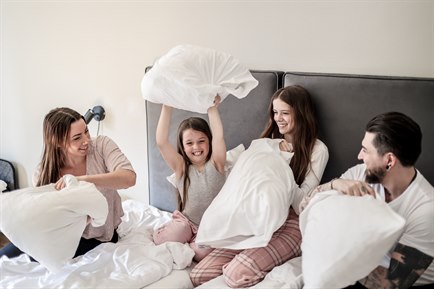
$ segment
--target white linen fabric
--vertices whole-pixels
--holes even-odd
[[[336,191],[320,192],[310,201],[308,206],[303,210],[300,216],[300,227],[302,235],[302,268],[304,280],[304,288],[343,288],[366,276],[380,264],[385,252],[391,250],[397,240],[402,233],[405,224],[405,220],[391,209],[387,204],[378,197],[374,198],[370,196],[357,197],[344,195]]]
[[[191,45],[177,45],[156,61],[153,66],[144,76],[141,83],[142,96],[147,100],[152,102],[165,104],[180,109],[201,113],[207,113],[207,109],[212,106],[216,95],[220,95],[222,101],[230,94],[238,98],[242,98],[246,97],[248,93],[258,85],[258,82],[252,75],[239,61],[229,54],[212,49]]]
[[[245,150],[245,148],[243,144],[241,144],[236,147],[226,152],[226,161],[224,167],[224,169],[226,176],[227,177],[234,166],[239,157]]]
[[[284,223],[288,215],[288,211],[293,199],[292,191],[295,183],[289,164],[293,153],[279,151],[279,139],[262,138],[252,141],[251,145],[239,157],[221,190],[205,212],[199,226],[196,241],[197,245],[207,245],[215,248],[242,249],[261,247],[266,246],[274,233]]]
[[[122,203],[125,214],[122,218],[122,222],[117,229],[120,239],[117,243],[103,243],[92,250],[67,262],[61,269],[55,272],[51,272],[37,262],[31,262],[26,254],[10,259],[4,256],[0,260],[0,288],[118,288],[154,288],[153,283],[167,276],[174,270],[184,269],[191,264],[194,252],[188,245],[179,243],[170,242],[156,246],[152,240],[152,233],[154,229],[171,220],[171,213],[161,211],[156,208],[134,200],[127,200]],[[188,274],[180,274],[183,280],[174,280],[170,288],[192,288]]]
[[[52,184],[35,188],[31,187],[0,195],[2,217],[0,221],[0,229],[14,245],[31,256],[52,271],[58,270],[69,260],[73,257],[78,246],[81,237],[86,226],[87,216],[91,217],[93,226],[100,226],[104,224],[108,214],[108,206],[105,198],[96,188],[94,184],[86,182],[79,182],[71,174],[63,177],[66,185],[64,189],[57,191]]]
[[[120,239],[117,244],[110,243],[102,244],[85,254],[70,261],[60,270],[56,272],[50,272],[43,266],[36,262],[31,262],[26,254],[10,259],[6,257],[0,258],[0,288],[51,288],[55,289],[76,288],[129,288],[170,289],[174,288],[189,289],[193,288],[188,273],[190,267],[181,268],[190,262],[194,253],[187,245],[178,243],[171,243],[172,250],[163,245],[155,246],[152,241],[152,233],[154,229],[171,220],[171,214],[134,200],[127,200],[122,203],[125,214],[123,220],[118,229]],[[302,289],[301,262],[300,258],[294,258],[280,266],[276,267],[266,276],[264,280],[251,288]],[[225,283],[222,276],[200,286],[199,288],[229,288]]]
[[[0,180],[0,192],[2,192],[7,189],[7,184],[2,180]]]
[[[415,248],[430,256],[434,256],[434,228],[433,224],[434,216],[434,188],[425,178],[420,171],[417,170],[416,178],[400,196],[387,204],[395,212],[404,218],[406,222],[403,233],[397,242],[407,246]],[[341,177],[345,179],[364,180],[366,171],[366,165],[360,164],[347,170]],[[430,265],[418,279],[415,283],[415,286],[424,285],[434,283],[434,260]],[[385,200],[385,192],[384,187],[380,184],[371,184],[372,188],[380,195],[382,200]],[[390,263],[390,252],[384,258],[382,266],[388,268]]]

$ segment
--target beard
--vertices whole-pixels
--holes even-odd
[[[371,169],[367,169],[365,175],[365,181],[370,184],[381,183],[383,180],[387,172],[386,168],[378,167],[377,168]]]

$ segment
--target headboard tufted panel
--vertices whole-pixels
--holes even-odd
[[[417,162],[416,166],[432,185],[434,181],[434,154],[430,151],[434,146],[434,79],[428,78],[393,77],[356,75],[313,73],[286,72],[283,78],[283,86],[298,84],[304,86],[311,94],[315,104],[320,124],[320,137],[329,148],[330,158],[322,181],[327,181],[335,177],[339,177],[345,170],[359,162],[357,156],[360,150],[366,123],[377,114],[390,111],[400,111],[412,117],[421,127],[423,135],[422,153]]]
[[[250,92],[248,96],[242,99],[238,99],[232,96],[228,96],[220,105],[219,110],[223,125],[226,144],[228,150],[233,148],[242,143],[247,148],[252,140],[259,137],[266,124],[267,118],[267,108],[272,95],[281,85],[283,72],[277,71],[264,71],[252,70],[252,74],[259,82],[258,86]],[[174,188],[166,179],[172,172],[162,158],[155,141],[155,133],[161,109],[161,105],[146,101],[147,132],[148,150],[148,176],[149,184],[150,204],[158,208],[168,211],[173,211],[177,206],[177,192]],[[170,133],[169,137],[172,143],[176,146],[176,136],[178,125],[183,119],[193,116],[199,116],[208,120],[207,115],[195,113],[174,109],[173,112]]]
[[[360,149],[366,123],[377,114],[388,111],[400,111],[407,114],[420,124],[423,134],[422,153],[416,165],[429,182],[434,183],[434,155],[430,150],[434,145],[434,135],[433,131],[434,117],[434,79],[428,78],[394,77],[340,74],[292,72],[266,71],[252,71],[253,76],[259,81],[259,85],[245,98],[240,100],[230,96],[222,103],[219,109],[225,130],[225,138],[228,150],[242,143],[247,147],[253,139],[258,138],[264,127],[267,120],[267,109],[270,97],[279,87],[295,84],[301,85],[308,89],[312,96],[320,123],[320,137],[328,146],[330,157],[322,182],[326,181],[339,176],[348,168],[358,163],[357,156]],[[172,173],[163,160],[155,143],[155,132],[162,105],[146,102],[147,124],[149,186],[150,204],[164,210],[173,211],[177,204],[175,190],[165,178]],[[174,110],[171,128],[170,139],[175,144],[176,132],[178,125],[182,119],[191,116],[201,116],[207,119],[207,115],[201,115],[180,110]]]

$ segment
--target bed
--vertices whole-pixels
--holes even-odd
[[[357,156],[360,149],[366,123],[376,114],[388,111],[400,111],[407,114],[417,121],[422,128],[423,136],[422,153],[417,163],[417,167],[431,183],[434,183],[434,155],[430,153],[430,148],[434,147],[434,136],[432,132],[434,100],[434,79],[430,78],[399,77],[362,75],[271,71],[251,70],[253,76],[259,81],[259,85],[244,99],[227,98],[219,108],[225,132],[225,140],[229,151],[241,143],[247,148],[252,140],[259,137],[267,119],[266,113],[270,98],[274,91],[281,87],[296,84],[302,85],[309,90],[315,104],[320,125],[320,138],[328,146],[330,158],[322,179],[325,182],[339,176],[348,168],[358,163]],[[166,177],[172,173],[161,157],[155,143],[155,131],[161,107],[160,105],[148,102],[146,106],[147,117],[148,163],[150,204],[163,211],[173,211],[176,207],[176,194],[172,186],[166,181]],[[302,284],[300,258],[296,258],[272,270],[262,282],[251,288],[301,288]],[[173,114],[171,141],[175,142],[175,135],[177,126],[181,120],[189,116],[198,116],[198,114],[176,109]],[[228,288],[220,276],[198,288]]]
[[[429,151],[434,145],[434,135],[431,128],[434,121],[434,78],[394,77],[359,75],[252,70],[252,75],[259,81],[259,85],[245,98],[239,100],[229,96],[219,107],[225,131],[225,137],[228,150],[242,144],[247,148],[252,140],[259,137],[267,119],[267,109],[271,95],[280,87],[299,83],[310,91],[315,104],[320,125],[320,137],[329,149],[330,159],[323,177],[324,182],[338,176],[351,166],[358,163],[357,158],[366,122],[377,113],[394,110],[400,111],[409,115],[419,123],[423,132],[423,151],[417,163],[417,167],[431,183],[434,183],[434,155]],[[192,266],[190,249],[182,244],[168,244],[156,246],[152,243],[151,234],[152,230],[170,219],[170,214],[176,207],[176,195],[173,188],[165,178],[172,173],[161,157],[155,143],[155,131],[160,112],[161,106],[157,104],[146,102],[148,168],[150,205],[131,200],[123,201],[125,217],[118,231],[121,238],[118,243],[99,246],[85,255],[75,259],[59,273],[51,274],[37,263],[32,262],[24,255],[14,259],[0,259],[0,288],[192,288],[188,273]],[[301,288],[303,283],[299,257],[273,269],[263,281],[252,288]],[[186,117],[198,114],[176,109],[173,114],[171,141],[175,142],[175,133],[179,122]],[[228,288],[220,277],[203,285],[199,288]]]

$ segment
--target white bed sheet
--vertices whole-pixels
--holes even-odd
[[[179,270],[175,269],[167,276],[143,288],[144,289],[190,289],[194,288],[189,276],[190,268],[192,267],[189,267],[184,270]]]
[[[119,239],[118,244],[106,243],[99,246],[82,256],[77,257],[66,264],[62,269],[55,273],[51,273],[44,267],[36,262],[31,262],[26,254],[10,259],[6,257],[0,258],[0,288],[192,288],[186,268],[191,264],[194,253],[188,245],[170,242],[157,246],[152,242],[152,233],[153,229],[172,219],[170,213],[161,211],[156,208],[134,200],[123,201],[124,214],[123,221],[118,229]]]
[[[0,288],[102,288],[189,289],[193,288],[189,275],[192,266],[190,266],[194,252],[186,245],[178,243],[168,243],[157,246],[153,244],[151,236],[153,230],[171,219],[171,214],[135,200],[127,200],[122,203],[125,214],[122,222],[118,229],[120,239],[117,244],[109,243],[103,244],[85,254],[70,261],[66,266],[56,273],[51,273],[37,262],[31,262],[28,256],[24,254],[18,257],[10,259],[6,257],[0,258]],[[281,288],[302,289],[301,258],[295,258],[275,268],[267,275],[263,281],[250,288],[254,289],[267,288]],[[230,289],[225,283],[222,275],[198,287],[202,289]]]

